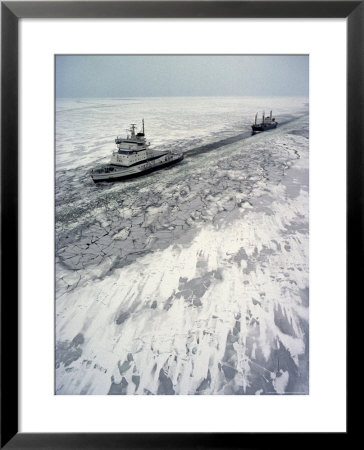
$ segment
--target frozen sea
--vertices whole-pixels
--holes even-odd
[[[309,394],[309,351],[308,342],[309,272],[308,268],[309,132],[308,98],[299,97],[255,98],[251,97],[56,99],[56,187],[55,191],[56,259],[55,325],[56,329],[56,394],[191,394],[254,394]],[[129,123],[140,124],[143,117],[150,148],[182,150],[186,158],[176,166],[123,182],[93,184],[89,170],[110,160],[116,135],[125,135]],[[249,128],[256,112],[265,110],[267,115],[272,108],[279,128],[252,136]]]

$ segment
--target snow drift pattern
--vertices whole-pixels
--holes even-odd
[[[149,99],[57,100],[56,207],[56,394],[308,394],[308,115],[306,99],[253,99],[207,98],[203,99]],[[127,182],[95,186],[88,175],[95,164],[108,160],[119,124],[110,124],[116,117],[126,124],[143,115],[152,141],[185,151],[186,159],[175,167]],[[281,125],[277,129],[254,136],[247,132],[252,113],[269,101]],[[158,136],[163,122],[168,128],[168,136]]]

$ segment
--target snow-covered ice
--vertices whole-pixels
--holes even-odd
[[[308,394],[308,345],[308,159],[309,155],[308,98],[248,98],[240,97],[193,98],[57,99],[56,116],[56,394]],[[177,149],[185,153],[184,161],[170,168],[128,181],[95,185],[89,176],[90,168],[109,161],[116,134],[124,134],[129,123],[139,123],[144,117],[147,137],[155,149],[166,148]],[[256,112],[271,109],[279,124],[277,129],[251,136],[250,125]]]

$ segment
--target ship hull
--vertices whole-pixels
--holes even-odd
[[[172,165],[178,163],[184,159],[184,154],[174,155],[175,157],[167,161],[160,162],[150,166],[143,165],[143,167],[137,167],[130,169],[123,169],[119,170],[115,169],[115,166],[108,166],[113,168],[113,171],[106,173],[91,173],[91,177],[95,183],[100,182],[109,182],[126,180],[132,178],[138,177],[152,172]]]
[[[263,125],[252,125],[252,129],[254,132],[259,131],[264,131],[276,128],[278,124],[279,123],[273,123],[275,124]]]

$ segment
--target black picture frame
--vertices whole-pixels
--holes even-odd
[[[170,448],[258,448],[264,445],[270,448],[276,444],[285,447],[292,444],[293,439],[300,444],[307,444],[312,435],[304,432],[297,441],[297,434],[245,433],[90,433],[18,433],[18,426],[18,263],[18,96],[18,21],[22,18],[131,18],[135,17],[152,18],[347,18],[347,214],[347,305],[356,298],[364,268],[363,257],[363,213],[364,191],[363,187],[364,113],[364,1],[152,1],[137,1],[49,2],[45,1],[31,2],[1,2],[1,230],[1,448],[12,449],[31,449],[50,448],[54,449],[153,448],[159,449]],[[327,434],[315,433],[315,442],[327,445]],[[349,432],[335,435],[336,442],[348,439]]]

